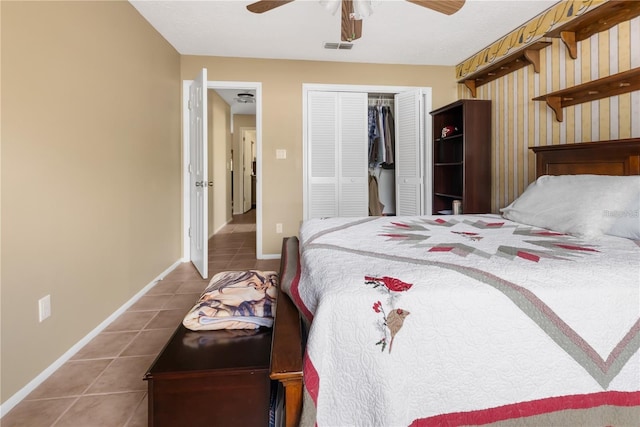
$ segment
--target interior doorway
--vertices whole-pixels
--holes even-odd
[[[261,82],[212,81],[208,79],[206,86],[208,90],[213,90],[228,103],[231,113],[229,126],[232,135],[240,134],[239,125],[245,117],[250,115],[255,132],[253,148],[250,152],[255,158],[255,166],[249,169],[253,177],[249,181],[251,195],[249,202],[255,199],[255,218],[256,236],[255,247],[257,259],[264,259],[262,252],[262,229],[261,166],[262,151],[261,140],[262,136],[261,127],[262,119]],[[183,256],[186,261],[190,259],[190,252],[189,221],[190,215],[189,192],[189,156],[190,142],[188,132],[188,126],[184,126],[183,141]],[[233,144],[230,152],[233,156],[222,156],[218,159],[211,160],[224,163],[223,167],[228,169],[230,185],[237,181],[236,171],[241,169],[235,166],[239,164],[235,159],[239,150]],[[250,93],[254,110],[254,114],[238,114],[235,104],[239,94]],[[192,81],[183,81],[183,123],[188,123],[189,112],[188,105],[188,88]],[[255,188],[251,187],[251,180],[255,181]],[[234,213],[230,203],[229,212]],[[244,94],[240,99],[246,101]]]
[[[242,176],[242,180],[238,180],[238,184],[243,188],[237,192],[243,196],[237,203],[234,203],[234,214],[243,214],[256,207],[256,199],[255,195],[256,177],[255,173],[256,163],[256,132],[255,127],[250,128],[242,127],[240,131],[240,145],[241,151],[238,164],[238,175]],[[237,204],[238,212],[235,208]]]

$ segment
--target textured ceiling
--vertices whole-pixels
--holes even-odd
[[[340,13],[333,15],[317,0],[297,0],[262,14],[251,13],[245,7],[253,1],[235,0],[169,0],[130,0],[132,4],[151,25],[182,55],[194,55],[374,63],[455,66],[543,11],[555,4],[558,0],[468,0],[455,15],[447,16],[402,0],[373,0],[373,14],[363,19],[363,37],[354,42],[351,50],[330,50],[323,48],[326,42],[340,42]],[[233,114],[255,114],[255,104],[236,104],[233,99],[242,88],[216,91],[231,105]]]
[[[375,0],[373,14],[363,20],[363,37],[354,41],[352,50],[324,50],[324,42],[340,42],[340,13],[333,15],[317,0],[298,0],[261,14],[250,13],[245,7],[253,1],[234,0],[220,1],[152,0],[132,1],[133,6],[183,55],[196,55],[311,60],[377,63],[432,65],[456,65],[554,4],[557,0],[470,0],[454,15],[448,16],[402,0]]]

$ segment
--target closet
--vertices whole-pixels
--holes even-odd
[[[368,108],[367,112],[368,122],[368,151],[369,193],[369,215],[395,215],[396,211],[395,184],[395,145],[394,94],[368,94]]]
[[[303,90],[305,101],[303,194],[304,202],[304,219],[323,217],[349,217],[375,215],[420,215],[431,210],[431,186],[425,184],[426,177],[430,177],[431,133],[431,121],[425,118],[425,111],[430,111],[431,101],[430,88],[399,88],[394,92],[382,86],[382,90]],[[380,126],[372,127],[369,119],[373,115]],[[376,210],[376,196],[383,206]]]

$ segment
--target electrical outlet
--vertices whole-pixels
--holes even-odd
[[[38,301],[39,313],[39,322],[43,321],[47,318],[51,316],[51,300],[50,295],[46,295],[46,296],[42,298]]]
[[[283,231],[283,227],[282,223],[277,223],[276,226],[276,233],[281,234]]]

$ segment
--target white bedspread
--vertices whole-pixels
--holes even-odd
[[[501,407],[527,412],[519,404],[557,398],[573,402],[583,394],[606,399],[623,396],[637,400],[640,396],[640,242],[613,237],[587,242],[568,236],[510,222],[496,215],[465,215],[461,216],[338,218],[306,220],[300,232],[301,276],[291,289],[291,297],[311,322],[304,365],[305,391],[313,405],[305,403],[303,420],[315,417],[318,426],[365,426],[428,425],[439,416],[467,413],[467,420],[509,418]],[[550,408],[532,403],[528,410],[543,412]]]

